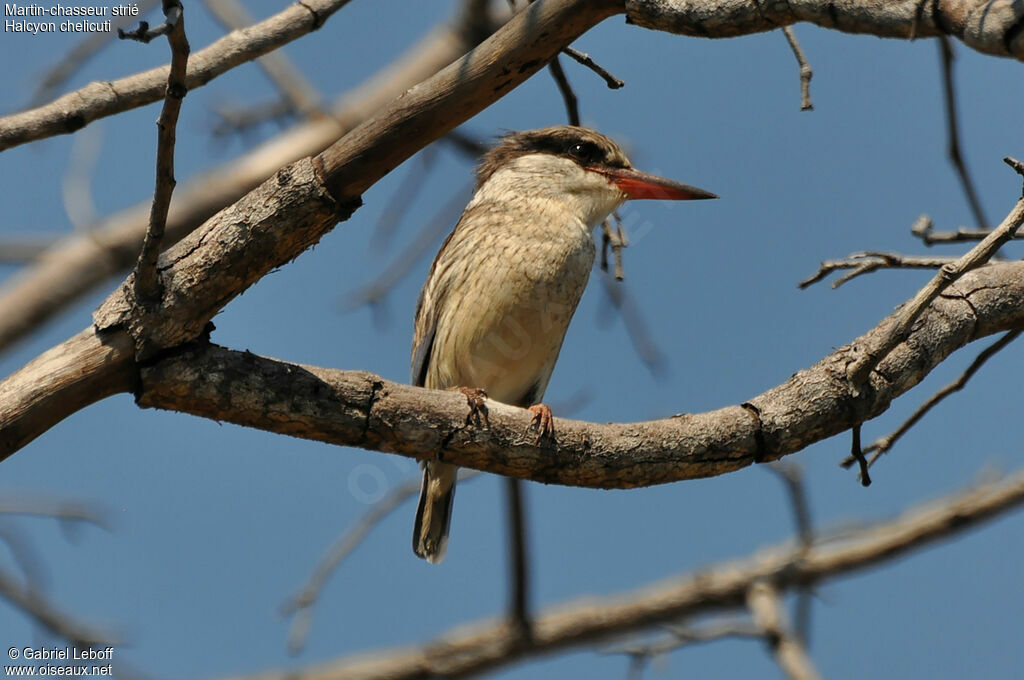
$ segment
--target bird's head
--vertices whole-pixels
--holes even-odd
[[[577,210],[583,220],[593,227],[625,201],[635,199],[688,200],[718,198],[710,192],[634,169],[620,148],[609,138],[588,128],[573,126],[555,126],[535,130],[510,133],[484,156],[477,170],[476,191],[490,197],[509,200],[550,199],[563,201]]]

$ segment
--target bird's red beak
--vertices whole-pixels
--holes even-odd
[[[607,167],[597,170],[604,175],[631,199],[685,200],[715,199],[719,196],[701,189],[633,169]]]

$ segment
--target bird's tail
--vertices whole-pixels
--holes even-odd
[[[433,564],[439,563],[443,560],[447,546],[458,468],[454,465],[436,462],[423,462],[423,479],[415,523],[412,543],[415,554]]]

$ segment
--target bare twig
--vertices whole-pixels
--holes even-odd
[[[578,99],[570,84],[562,67],[558,56],[557,55],[549,62],[549,70],[558,87],[563,98],[567,113],[569,124],[577,126],[581,125],[578,104]]]
[[[971,177],[961,152],[959,126],[953,72],[953,64],[955,57],[953,46],[948,36],[939,34],[938,39],[942,68],[945,107],[948,131],[948,152],[950,160],[958,175],[966,197],[978,225],[983,229],[988,230],[988,223]]]
[[[610,247],[614,260],[614,278],[620,282],[624,280],[624,272],[622,252],[624,248],[628,247],[628,239],[623,229],[621,217],[616,209],[610,217],[605,219],[602,224],[602,243],[600,267],[602,271],[608,272],[608,260],[607,255]],[[614,231],[610,222],[615,221]]]
[[[792,680],[817,680],[821,677],[810,658],[803,644],[790,630],[778,590],[767,581],[757,581],[751,585],[747,593],[747,604],[755,624],[761,628],[776,661],[782,671]]]
[[[861,444],[861,424],[857,423],[851,430],[851,457],[858,463],[860,472],[860,478],[862,486],[866,487],[870,485],[871,481],[869,473],[869,466],[865,457]]]
[[[294,616],[288,639],[288,650],[294,654],[302,650],[306,643],[312,622],[313,608],[329,579],[375,527],[392,512],[420,491],[421,480],[417,477],[393,488],[340,536],[323,555],[307,581],[300,590],[281,605],[280,610],[283,616]],[[481,474],[475,470],[459,469],[458,482],[463,483]]]
[[[171,198],[176,182],[174,175],[174,150],[176,138],[176,127],[182,101],[187,92],[185,77],[190,49],[185,33],[183,9],[179,0],[164,0],[162,6],[167,21],[154,29],[148,29],[146,22],[140,22],[139,30],[128,33],[119,30],[119,37],[135,39],[146,42],[159,35],[167,35],[172,55],[163,107],[157,121],[158,141],[156,160],[156,185],[150,214],[149,225],[135,269],[134,292],[139,301],[153,302],[160,298],[162,290],[157,264],[161,250]]]
[[[967,272],[984,264],[1008,241],[1012,238],[1024,220],[1024,198],[1021,198],[1000,225],[988,236],[970,251],[954,263],[943,265],[937,275],[911,300],[903,306],[897,318],[886,334],[871,346],[860,348],[862,354],[849,365],[847,375],[854,390],[858,390],[881,360],[898,344],[902,342],[916,320],[927,306],[944,290]],[[1012,165],[1012,159],[1007,158],[1007,163]]]
[[[166,20],[152,29],[147,21],[140,21],[138,28],[132,31],[126,31],[119,28],[117,32],[118,37],[123,40],[132,40],[147,43],[157,37],[170,34],[181,28],[183,33],[183,8],[179,0],[162,0],[162,9]],[[172,51],[172,62],[171,71],[174,71]],[[175,49],[172,43],[172,50]]]
[[[316,89],[297,67],[293,65],[283,51],[277,50],[259,57],[256,62],[274,85],[283,94],[283,100],[290,111],[300,115],[308,115],[318,112],[321,107],[321,98]],[[255,23],[248,11],[238,0],[205,0],[206,5],[213,16],[227,28],[233,30],[247,28]]]
[[[753,557],[706,567],[694,573],[680,575],[666,582],[611,596],[561,604],[537,613],[533,646],[508,645],[510,631],[507,622],[479,621],[439,634],[436,639],[422,645],[381,650],[371,657],[361,654],[305,669],[293,668],[272,677],[308,680],[315,678],[338,680],[377,680],[420,677],[468,677],[505,668],[517,662],[645,630],[704,612],[733,611],[743,604],[753,583],[770,583],[781,593],[796,583],[822,583],[899,558],[949,537],[962,535],[967,528],[1004,515],[1024,504],[1024,471],[1008,478],[912,508],[897,518],[849,532],[839,541],[818,541],[810,551],[794,548],[790,542],[757,552]]]
[[[938,244],[981,241],[991,233],[991,229],[974,229],[961,227],[953,231],[936,231],[931,218],[926,215],[922,215],[914,223],[911,228],[911,233],[918,238],[927,246]],[[1024,235],[1019,232],[1014,235],[1014,239],[1021,239]]]
[[[94,82],[40,107],[0,118],[0,150],[56,135],[71,133],[98,119],[152,103],[164,96],[169,66],[165,65],[141,73],[112,81]],[[191,90],[199,87],[233,68],[270,52],[322,26],[326,20],[351,0],[307,0],[291,4],[280,12],[245,31],[236,31],[216,41],[192,56],[186,84]],[[147,29],[134,32],[144,35],[148,33]]]
[[[723,616],[701,624],[683,625],[666,624],[662,627],[670,633],[648,641],[616,643],[599,651],[603,654],[623,654],[632,657],[634,661],[641,660],[646,662],[660,656],[694,644],[702,643],[737,637],[762,639],[764,635],[762,629],[754,625],[747,617]]]
[[[176,189],[165,236],[168,245],[186,235],[223,207],[232,203],[290,162],[318,153],[371,116],[392,99],[473,48],[457,16],[423,38],[359,86],[337,98],[328,118],[309,119],[236,159],[213,168]],[[117,273],[134,265],[147,228],[150,199],[104,219],[87,234],[74,234],[62,240],[37,263],[0,283],[0,352]],[[264,41],[268,39],[260,30],[286,31],[296,22],[296,11],[308,19],[310,6],[319,13],[345,4],[349,0],[309,0],[291,5],[279,15],[245,32],[249,40]],[[189,63],[197,70],[196,61],[202,59],[203,51],[190,56]],[[243,47],[228,41],[224,49],[245,51]],[[495,21],[507,20],[507,15],[499,15]],[[0,139],[5,124],[0,118]]]
[[[652,376],[659,378],[663,376],[668,367],[668,359],[658,346],[650,332],[647,323],[626,289],[626,285],[621,285],[610,275],[602,274],[600,278],[610,304],[620,313],[632,345],[639,358]]]
[[[588,68],[601,77],[606,83],[609,89],[621,89],[626,83],[610,73],[598,64],[587,54],[579,51],[571,47],[567,47],[562,50],[562,53]]]
[[[602,78],[610,89],[619,89],[623,87],[625,83],[611,74],[599,65],[587,54],[579,51],[569,46],[565,46],[560,52],[571,58],[587,68],[591,70]],[[508,0],[509,7],[514,11],[516,7],[516,0]],[[565,81],[565,87],[569,88],[563,72],[561,76],[561,81]],[[568,98],[565,92],[563,88],[563,97]],[[570,122],[570,124],[579,125],[579,122],[574,123]],[[535,0],[528,0],[531,5]],[[575,95],[571,95],[574,102],[575,102]],[[560,63],[557,70],[561,71]],[[554,74],[554,67],[551,72]],[[557,61],[557,57],[552,62]],[[558,75],[555,80],[559,80]]]
[[[52,67],[41,77],[28,107],[38,107],[51,98],[62,85],[76,73],[97,53],[111,41],[116,32],[101,32],[90,34],[75,45]],[[112,18],[112,28],[119,30],[134,24],[137,16],[145,14],[158,4],[161,0],[141,0],[131,6],[138,11],[122,16]]]
[[[520,638],[520,643],[528,644],[532,636],[530,614],[530,579],[523,481],[512,478],[505,478],[509,527],[509,617]]]
[[[257,126],[266,122],[274,121],[282,125],[295,115],[296,111],[291,101],[283,97],[274,100],[240,107],[225,105],[214,106],[213,111],[218,120],[213,124],[212,133],[215,137],[244,134]]]
[[[794,519],[800,544],[806,547],[813,542],[814,536],[809,507],[800,469],[797,465],[777,461],[769,464],[768,469],[775,473],[783,482],[789,496],[794,514]]]
[[[880,457],[889,451],[901,437],[933,408],[948,396],[962,389],[986,361],[1020,336],[1022,330],[1013,330],[1006,333],[994,343],[983,350],[957,379],[940,389],[916,409],[914,413],[895,430],[887,435],[878,439],[862,452],[873,454],[868,460],[869,468]],[[858,460],[852,456],[842,461],[843,467],[849,467]]]
[[[109,530],[109,525],[103,518],[98,508],[91,504],[81,502],[25,498],[13,498],[9,497],[0,502],[0,514],[17,515],[56,519],[63,522],[70,521],[87,523]]]
[[[809,88],[813,73],[805,54],[791,26],[783,26],[782,30],[790,46],[799,65],[801,92],[801,110],[813,110],[813,104],[810,97]]]
[[[799,544],[806,548],[810,547],[815,539],[807,496],[799,466],[781,461],[777,461],[769,464],[768,468],[779,476],[785,486],[791,501]],[[809,585],[798,586],[795,607],[795,622],[794,629],[800,640],[806,644],[809,638],[811,610],[813,595]]]
[[[861,251],[841,259],[823,261],[815,274],[800,282],[798,286],[802,289],[822,280],[836,270],[847,269],[853,270],[836,279],[830,286],[834,289],[858,276],[882,269],[936,269],[955,262],[957,258],[941,257],[911,256],[879,251]]]
[[[27,615],[46,630],[80,648],[114,646],[119,643],[111,634],[77,621],[72,617],[58,609],[35,590],[21,586],[13,576],[0,568],[0,595]]]
[[[424,185],[436,157],[437,145],[430,145],[418,155],[419,163],[415,165],[410,164],[403,178],[382,211],[373,232],[371,239],[371,247],[378,252],[383,250],[388,244],[398,225],[410,207]]]
[[[96,217],[96,209],[92,195],[92,180],[102,147],[102,126],[98,125],[75,135],[72,139],[68,167],[62,179],[61,191],[65,213],[76,231],[87,232],[90,225],[94,224]]]
[[[36,259],[48,251],[54,244],[60,240],[61,236],[27,236],[12,238],[6,241],[0,242],[0,263],[7,264],[19,264],[28,262]]]

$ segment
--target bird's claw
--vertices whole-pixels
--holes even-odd
[[[465,421],[466,425],[472,424],[475,419],[486,428],[489,428],[488,410],[485,401],[487,398],[487,394],[483,389],[467,387],[458,387],[453,389],[459,392],[465,396],[470,409]]]
[[[530,427],[532,429],[536,427],[538,431],[535,444],[539,444],[545,437],[553,439],[554,437],[553,415],[551,409],[545,404],[541,403],[529,407],[528,410],[534,414]]]

